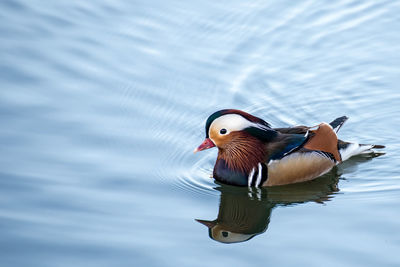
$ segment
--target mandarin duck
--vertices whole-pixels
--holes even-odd
[[[232,185],[254,187],[282,185],[312,180],[328,172],[336,165],[355,155],[372,152],[372,148],[384,148],[384,146],[346,142],[338,139],[337,132],[348,118],[344,116],[338,118],[329,123],[321,123],[315,127],[297,126],[286,128],[271,128],[270,124],[262,119],[240,110],[232,109],[225,109],[216,112],[209,116],[205,124],[206,136],[204,141],[194,152],[200,151],[214,147],[218,147],[218,156],[213,171],[213,178],[220,182]]]

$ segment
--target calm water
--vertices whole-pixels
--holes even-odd
[[[41,1],[1,0],[0,5],[0,152],[0,266],[227,266],[231,264],[245,266],[400,266],[400,140],[400,1],[394,1],[219,1]],[[204,138],[204,123],[209,114],[221,108],[239,108],[264,118],[276,127],[303,124],[313,125],[343,115],[351,117],[339,134],[342,139],[387,145],[386,154],[373,159],[362,157],[354,158],[311,183],[252,191],[216,184],[209,177],[218,151],[212,150],[193,155],[192,151]],[[226,244],[210,239],[225,231],[249,241],[233,244]],[[195,219],[211,226],[219,225],[213,233]]]

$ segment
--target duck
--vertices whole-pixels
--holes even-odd
[[[362,144],[340,140],[337,135],[338,131],[347,120],[348,116],[341,116],[328,123],[323,122],[313,126],[297,126],[282,128],[272,128],[268,122],[260,118],[238,109],[224,109],[215,112],[208,117],[205,126],[206,139],[194,150],[194,153],[215,147],[218,147],[218,155],[213,170],[212,177],[220,183],[238,186],[259,187],[278,186],[309,181],[317,178],[328,172],[335,166],[355,155],[367,153],[374,153],[374,149],[380,149],[386,147],[382,145]]]

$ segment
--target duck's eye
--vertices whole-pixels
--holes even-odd
[[[224,231],[222,233],[223,237],[226,237],[224,238],[228,237],[228,232]]]
[[[227,132],[228,131],[224,128],[223,127],[220,131],[220,134],[226,134]]]

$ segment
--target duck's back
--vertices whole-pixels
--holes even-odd
[[[285,184],[301,182],[311,180],[329,171],[336,163],[342,161],[338,149],[338,139],[335,132],[331,126],[323,122],[316,130],[312,130],[309,138],[300,149],[293,153],[289,154],[278,160],[273,160],[268,163],[268,178],[263,186],[283,185]]]

